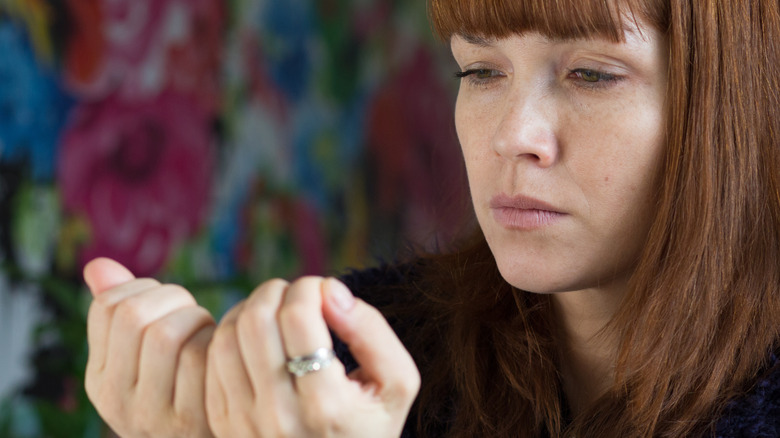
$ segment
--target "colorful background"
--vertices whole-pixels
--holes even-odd
[[[85,319],[90,298],[79,275],[82,265],[95,256],[112,256],[137,273],[185,284],[217,317],[260,282],[273,276],[290,278],[302,274],[331,274],[376,263],[411,244],[434,247],[455,233],[466,202],[460,156],[452,125],[452,108],[456,83],[446,47],[432,37],[422,0],[0,0],[0,347],[0,438],[109,436],[81,389],[86,358]]]

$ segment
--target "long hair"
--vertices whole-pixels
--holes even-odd
[[[698,2],[678,0],[430,0],[429,13],[435,29],[445,42],[456,33],[496,37],[532,30],[556,37],[606,37],[620,42],[625,17],[638,17],[667,36],[669,64],[666,147],[653,223],[627,294],[610,326],[620,338],[613,387],[586,411],[571,419],[562,400],[554,311],[549,296],[518,291],[503,280],[481,233],[460,251],[423,260],[417,290],[424,294],[428,304],[417,308],[421,321],[416,338],[409,346],[418,359],[424,383],[414,411],[422,436],[445,423],[452,437],[620,436],[682,437],[707,435],[728,401],[745,390],[767,366],[770,353],[780,347],[780,121],[780,7],[777,0]]]

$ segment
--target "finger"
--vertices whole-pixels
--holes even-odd
[[[180,418],[188,418],[202,422],[207,428],[206,411],[206,377],[208,345],[212,338],[215,330],[215,324],[211,323],[202,327],[189,339],[180,352],[175,380],[174,395],[174,409]]]
[[[217,381],[226,396],[227,410],[236,409],[237,411],[253,405],[255,396],[254,391],[245,366],[245,359],[242,354],[237,335],[236,322],[246,303],[242,301],[228,312],[219,323],[208,351],[209,358],[217,377]]]
[[[191,294],[182,287],[174,285],[162,285],[128,297],[117,304],[111,324],[109,336],[105,369],[105,378],[115,383],[120,390],[134,390],[137,382],[142,340],[145,329],[153,322],[178,309],[195,306],[195,301]]]
[[[345,285],[333,278],[326,280],[323,289],[324,300],[323,313],[326,321],[335,334],[345,343],[360,366],[360,372],[354,375],[362,378],[362,383],[376,386],[380,396],[386,402],[405,412],[411,405],[419,389],[420,381],[419,373],[413,360],[382,315],[376,309],[362,301],[355,299]]]
[[[237,322],[239,344],[245,361],[248,374],[257,397],[262,399],[264,405],[280,408],[290,405],[295,397],[292,381],[285,367],[286,359],[285,352],[277,319],[277,314],[288,286],[288,282],[276,279],[268,281],[259,286],[249,297]]]
[[[107,258],[97,258],[88,263],[83,270],[83,275],[86,283],[94,296],[97,296],[103,292],[123,283],[133,280],[135,277],[127,268],[115,261]]]
[[[227,397],[218,376],[216,361],[216,355],[212,354],[212,350],[216,333],[215,332],[209,345],[207,353],[206,382],[205,394],[206,408],[206,416],[209,427],[217,437],[223,437],[230,436],[230,430],[227,426],[229,425],[228,416]]]
[[[138,294],[161,285],[154,279],[136,279],[103,292],[94,299],[89,308],[87,322],[87,337],[89,348],[87,371],[88,376],[93,376],[102,372],[105,366],[108,346],[108,341],[116,304],[127,298]]]
[[[332,340],[327,326],[322,314],[322,291],[323,279],[318,277],[304,277],[290,285],[285,295],[279,314],[279,323],[286,353],[289,358],[309,355],[321,348],[332,349]],[[295,378],[294,383],[298,393],[305,399],[314,399],[322,394],[339,394],[343,384],[346,380],[344,369],[340,362],[334,358],[330,366],[324,369]]]
[[[172,413],[175,397],[175,383],[178,370],[184,365],[180,360],[184,347],[194,335],[206,327],[215,325],[213,319],[207,310],[198,306],[188,306],[174,310],[150,324],[144,331],[143,335],[138,374],[137,393],[139,399],[143,400],[150,412],[159,413]],[[203,385],[203,379],[189,383],[193,386]],[[202,357],[201,368],[205,369],[205,353]],[[192,367],[191,363],[185,365]]]

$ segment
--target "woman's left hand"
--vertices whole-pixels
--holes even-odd
[[[353,297],[344,285],[336,280],[316,277],[305,277],[291,284],[280,280],[272,280],[259,286],[250,297],[226,314],[217,329],[209,348],[206,384],[208,420],[212,430],[218,437],[398,437],[419,387],[420,378],[415,364],[378,310]],[[334,359],[331,365],[301,376],[290,375],[286,366],[288,359],[308,355],[321,348],[333,348],[329,328],[345,342],[361,367],[348,376],[340,362]]]
[[[161,284],[153,279],[137,279],[123,266],[113,260],[100,259],[90,262],[84,269],[85,280],[95,297],[89,309],[87,330],[89,353],[85,374],[85,388],[90,400],[107,424],[123,438],[153,437],[188,438],[213,437],[207,423],[204,399],[207,349],[216,324],[210,313],[204,308],[197,305],[193,296],[186,290],[178,286]]]

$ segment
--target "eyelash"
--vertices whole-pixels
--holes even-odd
[[[567,78],[578,79],[578,86],[586,88],[594,89],[606,87],[613,83],[623,79],[621,76],[616,75],[592,69],[581,68],[569,70]],[[454,74],[457,79],[467,79],[471,85],[484,86],[496,78],[505,76],[495,69],[471,69],[463,71],[459,71]],[[598,80],[590,81],[583,78],[584,75],[595,75]],[[487,78],[478,76],[487,74]]]
[[[494,69],[483,68],[485,69],[471,69],[463,71],[459,71],[454,74],[457,79],[467,79],[470,85],[481,86],[487,86],[491,80],[502,76],[504,76]],[[478,77],[483,74],[487,74],[489,77]]]

